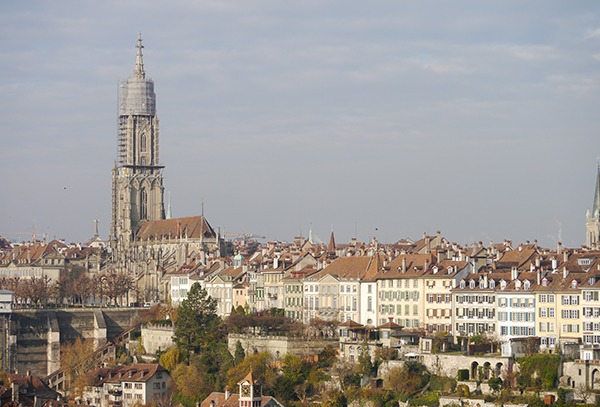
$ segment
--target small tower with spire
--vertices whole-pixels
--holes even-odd
[[[597,172],[597,177],[592,212],[588,208],[586,215],[586,244],[589,248],[600,249],[600,163],[599,161]]]
[[[254,378],[252,371],[251,370],[244,379],[238,383],[239,389],[239,407],[260,407],[262,403],[262,399],[261,388],[260,382]]]

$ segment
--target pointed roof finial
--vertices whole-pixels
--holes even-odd
[[[168,204],[167,208],[166,219],[170,219],[172,218],[171,205],[171,196],[169,191],[168,194]]]
[[[598,167],[597,180],[594,198],[594,200],[592,212],[592,216],[596,217],[599,216],[600,206],[600,163],[599,161]]]
[[[334,234],[333,225],[332,225],[331,229],[330,242],[329,240],[328,250],[331,252],[335,252],[336,248],[336,246]]]
[[[144,79],[145,77],[144,67],[143,60],[143,56],[142,49],[143,49],[141,33],[139,33],[138,36],[137,47],[136,45],[137,50],[136,63],[134,72],[134,76],[135,78]]]

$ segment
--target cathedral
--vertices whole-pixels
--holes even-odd
[[[120,84],[119,94],[118,141],[117,159],[112,172],[112,218],[110,230],[110,244],[113,255],[113,271],[130,273],[136,281],[136,301],[152,301],[167,300],[169,292],[168,279],[162,279],[165,273],[176,270],[188,262],[206,263],[207,259],[220,256],[222,242],[204,216],[196,216],[170,219],[170,207],[165,212],[163,177],[164,168],[159,159],[159,121],[156,112],[156,98],[153,79],[147,78],[144,68],[141,33],[138,37],[135,67],[131,77]]]
[[[600,163],[598,169],[597,178],[592,211],[588,209],[586,215],[586,244],[589,248],[596,249],[600,249]]]

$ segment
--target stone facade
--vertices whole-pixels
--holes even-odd
[[[164,351],[174,345],[173,339],[174,333],[174,329],[172,325],[149,324],[142,326],[141,330],[142,344],[146,353],[149,354],[156,355],[157,351]]]
[[[247,355],[256,352],[268,352],[276,358],[282,357],[287,353],[299,356],[311,356],[320,353],[325,347],[329,346],[337,348],[339,342],[335,339],[329,340],[322,339],[318,340],[314,339],[292,338],[281,336],[259,336],[239,334],[229,334],[228,339],[228,347],[231,354],[234,354],[237,342],[240,341]]]

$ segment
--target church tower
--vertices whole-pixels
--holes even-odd
[[[131,77],[120,84],[119,94],[118,143],[117,160],[112,172],[112,219],[110,237],[114,249],[122,250],[127,247],[144,221],[160,220],[165,219],[162,168],[159,161],[159,122],[156,112],[156,96],[154,92],[154,82],[147,78],[144,70],[141,33],[138,35],[135,69]]]
[[[600,248],[600,163],[598,169],[596,186],[592,211],[587,210],[586,219],[586,244],[589,248],[593,248],[597,249]]]
[[[242,381],[238,382],[239,390],[239,407],[261,407],[262,403],[262,399],[261,386],[259,381],[254,378],[252,371],[250,371],[247,375]]]

